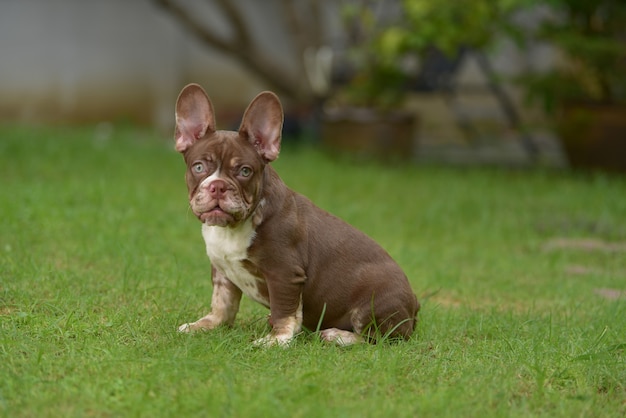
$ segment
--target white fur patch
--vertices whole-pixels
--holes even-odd
[[[247,219],[243,224],[233,228],[231,227],[211,226],[204,223],[202,227],[202,234],[205,241],[207,254],[210,259],[213,266],[219,270],[247,296],[257,302],[269,307],[269,299],[265,297],[258,291],[257,284],[260,278],[253,275],[243,267],[242,261],[247,258],[247,250],[255,236],[255,230],[251,219]]]
[[[200,183],[199,188],[202,188],[207,186],[212,182],[215,180],[220,179],[220,172],[219,167],[215,172],[208,177],[206,178]]]

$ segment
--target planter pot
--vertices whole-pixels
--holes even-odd
[[[626,106],[620,105],[613,105],[569,104],[563,110],[557,127],[565,152],[573,168],[597,169],[626,172]]]
[[[367,108],[336,108],[325,111],[322,122],[322,145],[328,150],[353,156],[376,159],[385,161],[394,160],[409,160],[413,157],[415,128],[417,119],[415,114],[403,111],[380,112],[376,110]]]

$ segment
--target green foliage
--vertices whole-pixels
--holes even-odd
[[[354,33],[353,46],[349,52],[350,63],[357,69],[349,84],[344,88],[335,100],[344,101],[351,106],[377,108],[383,110],[388,110],[401,104],[405,96],[406,80],[406,75],[398,65],[395,59],[389,59],[388,54],[381,54],[380,42],[378,38],[381,27],[374,13],[375,5],[361,5],[347,4],[343,9],[343,18],[349,32]]]
[[[529,40],[540,40],[556,46],[564,55],[564,63],[551,72],[539,74],[526,74],[520,78],[531,101],[540,101],[548,111],[553,111],[564,101],[611,103],[626,103],[626,27],[626,2],[619,0],[498,0],[466,0],[454,2],[423,0],[404,0],[397,18],[377,24],[371,9],[365,8],[359,13],[350,14],[351,18],[361,19],[362,27],[367,36],[359,45],[358,74],[350,88],[356,101],[375,103],[379,101],[386,106],[400,103],[404,96],[406,83],[409,76],[402,68],[408,57],[421,58],[431,48],[436,48],[452,56],[465,47],[481,49],[488,48],[494,41],[507,37],[521,44]],[[551,12],[548,17],[543,16],[535,31],[520,27],[512,17],[520,11],[531,10],[537,6],[548,7]]]
[[[626,81],[623,75],[626,71],[626,3],[620,0],[600,0],[596,1],[578,0],[552,0],[547,2],[555,15],[542,22],[534,36],[555,46],[564,54],[565,62],[553,71],[546,74],[533,75],[523,78],[529,88],[530,98],[541,101],[548,111],[552,111],[562,102],[626,103]]]
[[[504,30],[509,27],[508,20],[511,14],[528,2],[521,0],[465,0],[453,2],[440,2],[428,0],[403,0],[404,19],[400,25],[388,28],[381,36],[380,52],[391,57],[408,52],[416,52],[420,53],[434,47],[451,55],[456,54],[461,47],[482,48],[489,45]]]
[[[626,302],[624,295],[626,224],[626,180],[617,177],[572,175],[567,173],[443,169],[435,167],[354,165],[307,148],[291,149],[288,142],[275,166],[287,184],[377,239],[404,268],[423,306],[416,335],[407,343],[339,347],[323,344],[311,332],[299,336],[290,348],[255,349],[250,343],[268,331],[265,309],[245,298],[235,326],[197,335],[178,334],[175,327],[206,313],[210,299],[209,267],[197,221],[188,209],[183,162],[169,142],[143,130],[116,127],[110,137],[96,129],[0,127],[0,417],[169,417],[173,416],[298,417],[456,417],[460,416],[517,417],[625,416],[626,412]]]
[[[487,47],[496,39],[504,33],[513,36],[520,37],[515,27],[508,22],[511,14],[527,4],[531,0],[465,0],[453,2],[425,0],[403,0],[398,15],[391,19],[376,20],[373,10],[379,7],[377,3],[360,9],[353,6],[346,9],[345,18],[354,25],[355,20],[364,36],[359,41],[353,52],[356,57],[357,74],[352,83],[348,88],[348,96],[351,101],[356,103],[386,108],[399,105],[406,94],[406,84],[411,75],[404,70],[407,59],[423,58],[428,51],[434,48],[453,56],[465,47],[482,48]]]
[[[401,70],[392,64],[380,62],[376,60],[369,63],[356,74],[343,93],[345,98],[350,105],[360,107],[376,108],[384,111],[392,109],[402,104],[406,94],[406,87],[407,77]]]

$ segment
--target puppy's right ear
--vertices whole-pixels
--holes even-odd
[[[208,133],[215,132],[215,118],[212,104],[208,96],[202,87],[197,84],[189,84],[183,88],[177,99],[176,111],[175,147],[178,152],[184,152],[199,139],[203,137]]]

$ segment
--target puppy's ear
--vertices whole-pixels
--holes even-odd
[[[248,107],[243,117],[242,123],[239,129],[239,133],[253,145],[254,145],[259,153],[267,162],[276,160],[280,151],[281,135],[283,120],[283,110],[280,102],[277,96],[271,92],[267,91],[261,93],[255,97]]]
[[[203,88],[197,84],[189,84],[183,88],[177,99],[176,112],[175,149],[181,153],[188,149],[195,141],[203,137],[207,134],[215,131],[215,118],[212,103]]]

